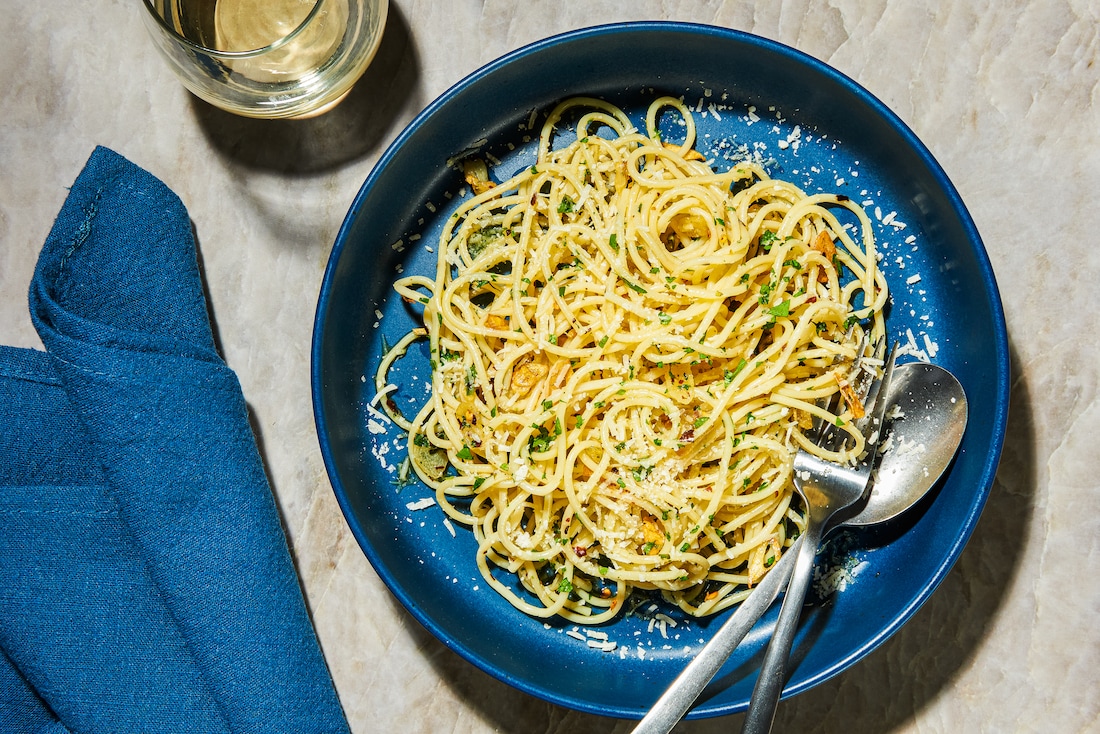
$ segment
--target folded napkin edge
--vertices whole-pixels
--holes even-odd
[[[57,386],[62,385],[61,381],[54,368],[52,359],[48,352],[35,349],[0,345],[0,377],[15,379]]]

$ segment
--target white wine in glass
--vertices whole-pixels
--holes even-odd
[[[255,117],[304,117],[319,114],[341,101],[371,61],[381,37],[388,6],[386,0],[145,0],[149,28],[157,45],[188,89],[212,104],[235,113]]]

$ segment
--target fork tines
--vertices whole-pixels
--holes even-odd
[[[869,349],[869,335],[864,334],[857,349],[857,355],[849,371],[847,379],[864,410],[864,415],[855,422],[856,427],[863,435],[867,445],[877,444],[877,430],[882,424],[885,411],[885,386],[889,384],[896,353],[896,343],[880,365],[880,356],[886,342],[885,336],[880,336]],[[833,451],[840,451],[846,448],[849,440],[849,433],[829,424],[819,426],[816,443]],[[839,391],[834,399],[843,404],[843,398]]]
[[[879,442],[881,429],[884,423],[887,404],[886,398],[892,377],[896,359],[897,345],[895,341],[883,362],[881,375],[871,381],[864,401],[865,413],[864,417],[856,422],[857,427],[863,435],[865,440],[865,447],[864,456],[876,448]]]

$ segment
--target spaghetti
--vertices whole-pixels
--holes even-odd
[[[428,338],[433,365],[431,398],[411,421],[383,400],[395,421],[409,432],[410,463],[450,518],[471,527],[477,542],[477,564],[488,584],[528,614],[593,624],[618,615],[633,589],[656,590],[690,615],[708,615],[740,601],[805,527],[792,484],[792,457],[799,447],[842,462],[863,451],[863,438],[851,423],[861,408],[845,387],[860,344],[882,335],[887,286],[877,267],[871,223],[859,205],[838,194],[808,194],[747,161],[716,172],[696,150],[693,116],[680,100],[664,97],[651,103],[641,132],[621,110],[601,100],[574,97],[553,109],[542,129],[535,164],[495,186],[478,163],[466,166],[475,194],[460,205],[441,233],[436,277],[406,276],[394,286],[407,301],[424,303],[424,328],[410,333],[383,358],[375,382],[386,391],[390,366],[416,338]],[[819,450],[805,435],[816,418],[850,431],[851,446],[835,455]],[[670,113],[683,120],[683,142],[662,141],[658,122]],[[558,150],[551,143],[568,117],[577,140]]]

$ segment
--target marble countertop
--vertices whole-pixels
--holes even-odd
[[[27,314],[26,291],[38,253],[70,184],[97,143],[111,147],[165,181],[184,200],[194,221],[220,343],[254,412],[260,441],[322,646],[354,732],[629,732],[632,723],[579,714],[532,698],[475,669],[432,637],[390,596],[351,535],[334,498],[318,448],[309,391],[309,351],[316,295],[335,234],[358,188],[386,147],[418,111],[460,78],[500,55],[547,35],[604,22],[663,19],[702,22],[748,31],[799,48],[854,78],[893,109],[930,148],[960,192],[982,235],[1004,298],[1014,372],[1005,452],[991,496],[972,539],[944,583],[901,631],[849,671],[780,705],[776,731],[939,732],[1100,732],[1100,482],[1095,451],[1100,428],[1100,323],[1090,309],[1098,307],[1100,208],[1088,198],[1100,191],[1100,6],[1091,0],[893,0],[551,2],[394,0],[379,55],[348,101],[329,114],[308,122],[259,122],[232,117],[196,101],[176,81],[147,38],[137,1],[95,0],[80,5],[51,1],[7,4],[0,68],[0,342],[16,346],[41,347]],[[697,734],[738,730],[740,716],[683,723],[676,731]]]

